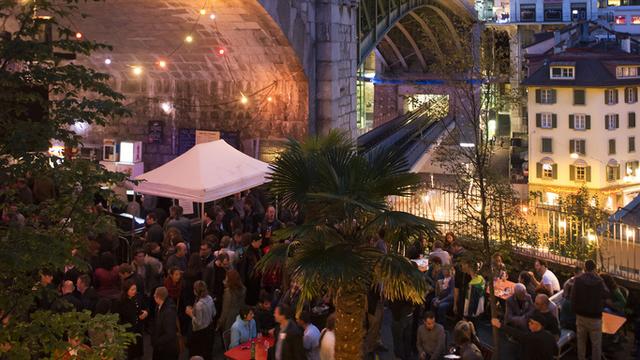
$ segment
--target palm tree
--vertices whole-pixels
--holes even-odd
[[[283,206],[303,213],[304,223],[284,230],[277,236],[295,239],[288,244],[274,246],[259,264],[259,269],[266,272],[282,266],[290,278],[300,284],[302,289],[300,302],[321,296],[330,290],[336,307],[336,359],[362,359],[366,297],[370,288],[380,286],[382,295],[389,300],[405,299],[421,304],[429,287],[421,274],[399,251],[418,235],[432,236],[438,233],[435,223],[404,212],[392,211],[388,202],[390,197],[411,196],[420,185],[419,175],[406,172],[406,162],[392,150],[365,155],[359,152],[352,141],[341,133],[332,132],[325,136],[311,138],[304,142],[290,140],[272,166],[271,190]],[[386,229],[385,242],[389,250],[385,253],[371,243],[371,239],[382,228]]]

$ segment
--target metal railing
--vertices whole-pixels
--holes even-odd
[[[589,258],[595,259],[601,269],[619,278],[640,283],[640,227],[616,221],[608,221],[592,229],[586,222],[564,213],[554,206],[545,205],[532,201],[524,204],[519,204],[519,211],[528,224],[535,225],[535,243],[515,239],[504,224],[499,221],[492,221],[490,233],[493,241],[510,241],[514,251],[527,256],[542,258],[555,263],[572,266]],[[393,209],[438,221],[443,232],[452,231],[457,234],[473,237],[481,237],[480,229],[471,222],[466,220],[462,207],[467,205],[456,191],[450,189],[426,186],[422,191],[410,198],[390,198]],[[492,202],[494,206],[501,206],[499,202]]]

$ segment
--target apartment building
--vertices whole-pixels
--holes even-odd
[[[630,38],[619,41],[596,41],[553,54],[545,53],[528,57],[529,77],[521,83],[528,91],[527,105],[529,136],[529,190],[542,192],[544,201],[553,205],[560,194],[572,192],[584,186],[596,193],[605,207],[612,210],[624,205],[640,193],[640,133],[638,91],[640,84],[640,54],[632,53]]]

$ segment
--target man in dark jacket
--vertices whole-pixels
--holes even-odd
[[[93,315],[95,312],[96,305],[99,299],[99,297],[95,289],[91,284],[91,279],[89,275],[84,274],[79,276],[76,282],[76,287],[80,295],[79,299],[80,299],[82,305],[82,309],[91,311]]]
[[[602,312],[607,291],[603,281],[596,273],[596,264],[591,260],[585,261],[585,272],[575,278],[571,293],[571,304],[576,315],[576,322],[578,350],[578,359],[582,360],[586,358],[586,346],[587,338],[590,339],[592,346],[592,359],[600,359],[601,355],[602,341]]]
[[[514,295],[510,297],[506,300],[506,306],[504,322],[507,325],[513,326],[523,331],[527,329],[527,322],[529,317],[535,310],[533,302],[530,295],[527,293],[526,288],[523,284],[517,283],[514,289]]]
[[[245,303],[250,306],[255,306],[258,301],[261,288],[261,277],[254,270],[258,262],[262,256],[261,246],[262,244],[262,237],[258,234],[254,234],[251,242],[245,251],[243,258],[238,269],[244,284],[247,289]]]
[[[521,355],[520,359],[525,360],[553,360],[558,353],[557,344],[555,337],[545,329],[543,324],[547,321],[540,314],[535,313],[528,319],[528,325],[529,331],[522,331],[512,327],[506,326],[502,329],[517,340],[521,346]],[[493,318],[491,322],[494,327],[501,328],[502,324],[497,318]]]
[[[273,357],[269,356],[270,359],[281,360],[296,360],[305,359],[306,355],[303,344],[303,332],[292,319],[292,311],[287,305],[278,305],[273,313],[278,326],[274,333],[276,337],[276,342],[273,348]]]
[[[152,212],[146,215],[146,242],[154,242],[161,245],[164,239],[164,229],[159,225],[157,220],[157,216],[155,212]]]
[[[177,316],[175,306],[170,298],[168,298],[168,290],[164,287],[159,287],[155,290],[154,299],[157,306],[155,325],[151,338],[153,349],[153,360],[173,360],[178,358],[179,354],[178,348],[177,327],[176,320]]]

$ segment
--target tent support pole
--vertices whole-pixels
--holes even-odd
[[[200,203],[201,207],[200,208],[200,212],[201,230],[200,234],[201,240],[201,245],[204,241],[204,235],[203,237],[204,226],[204,207],[205,203],[204,202]]]

